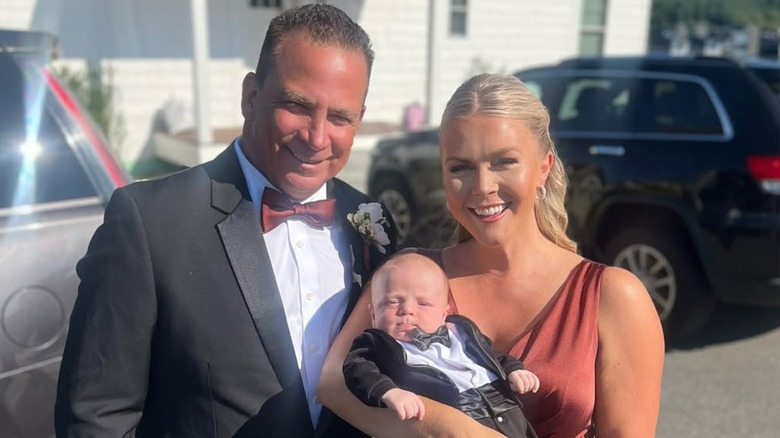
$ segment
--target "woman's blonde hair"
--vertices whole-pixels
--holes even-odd
[[[550,118],[548,111],[539,98],[534,95],[523,82],[513,76],[494,74],[480,74],[469,79],[456,90],[447,104],[442,117],[441,128],[454,121],[477,115],[485,115],[510,118],[523,121],[536,137],[543,153],[552,152],[554,161],[544,185],[546,196],[535,201],[535,217],[541,233],[548,239],[562,248],[576,252],[576,243],[566,235],[568,217],[564,205],[567,183],[566,174],[549,133]],[[455,232],[458,243],[467,240],[472,237],[459,223]]]

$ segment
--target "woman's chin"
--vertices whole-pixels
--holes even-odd
[[[512,237],[513,233],[509,233],[508,230],[503,230],[496,227],[486,227],[477,225],[475,226],[467,227],[467,230],[476,242],[483,246],[490,247],[499,247],[509,242]]]

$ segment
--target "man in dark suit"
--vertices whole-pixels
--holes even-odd
[[[81,280],[61,368],[55,416],[57,436],[187,436],[311,436],[316,435],[346,436],[346,425],[321,410],[315,392],[326,352],[373,268],[395,248],[395,231],[387,211],[334,176],[344,167],[363,113],[373,55],[367,34],[337,8],[317,3],[286,11],[270,22],[256,71],[244,78],[241,108],[245,120],[242,135],[213,161],[159,180],[136,183],[114,192],[104,218],[77,270]],[[348,217],[371,226],[359,233]],[[373,213],[351,215],[359,210]]]

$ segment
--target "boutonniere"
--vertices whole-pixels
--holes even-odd
[[[380,253],[385,254],[386,252],[385,246],[389,245],[390,241],[384,227],[388,222],[382,213],[382,209],[380,203],[360,203],[357,211],[347,215],[347,219],[352,226],[362,238],[365,245],[364,260],[367,270],[369,266],[368,249],[371,244],[376,247]]]

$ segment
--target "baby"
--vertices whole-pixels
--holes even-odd
[[[483,424],[511,437],[537,437],[521,411],[516,394],[539,390],[539,379],[524,368],[521,362],[507,355],[493,352],[491,340],[483,335],[472,321],[460,315],[448,315],[449,284],[446,275],[436,262],[426,256],[412,252],[403,252],[391,258],[375,272],[371,282],[372,299],[369,308],[373,327],[357,337],[343,367],[346,382],[352,393],[367,405],[392,408],[401,419],[424,418],[424,406],[418,394],[455,407]]]

